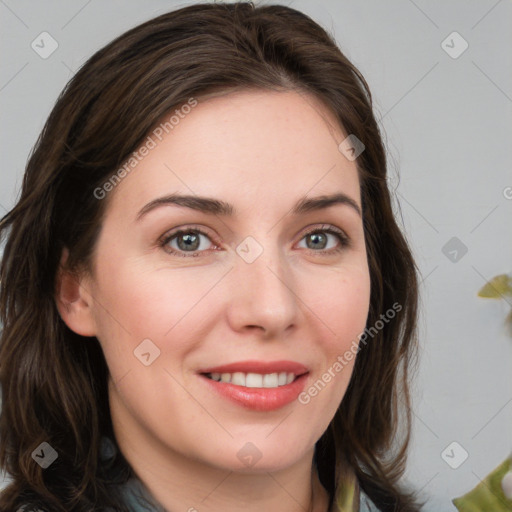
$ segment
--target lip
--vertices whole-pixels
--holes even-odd
[[[292,361],[286,360],[272,361],[264,362],[266,361],[249,360],[245,361],[235,362],[219,366],[205,368],[198,370],[198,373],[235,373],[235,372],[264,374],[285,372],[297,374],[297,376],[302,375],[308,372],[308,368],[302,364]]]
[[[250,410],[262,412],[273,411],[279,409],[296,400],[304,388],[309,375],[309,373],[305,373],[295,378],[296,379],[289,384],[275,388],[250,388],[229,383],[224,383],[213,380],[204,375],[199,375],[200,379],[208,386],[211,391],[236,404]]]
[[[204,368],[198,371],[200,379],[206,384],[211,391],[236,404],[250,410],[263,412],[277,410],[294,401],[304,389],[309,373],[308,368],[302,364],[292,361],[257,361],[253,360],[236,362],[218,366]],[[236,372],[265,374],[274,373],[293,373],[297,376],[294,381],[289,384],[275,388],[251,388],[228,383],[220,382],[210,379],[204,374],[215,373],[234,373]]]

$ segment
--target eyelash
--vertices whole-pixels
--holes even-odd
[[[326,233],[334,235],[338,238],[340,244],[333,249],[324,249],[320,250],[308,249],[304,249],[311,253],[323,255],[333,255],[338,253],[346,248],[350,247],[351,243],[350,239],[344,232],[333,226],[328,225],[312,229],[304,233],[301,238],[301,242],[307,236],[318,233]],[[159,242],[159,246],[169,254],[174,256],[191,257],[197,257],[196,255],[207,251],[209,250],[197,251],[191,251],[188,255],[186,251],[179,251],[170,248],[166,245],[172,240],[180,235],[193,233],[203,235],[210,239],[210,235],[200,228],[191,226],[189,227],[180,229],[162,237]],[[215,244],[214,240],[211,241]]]

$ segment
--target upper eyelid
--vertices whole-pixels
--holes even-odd
[[[166,232],[162,236],[158,237],[160,242],[166,242],[175,237],[181,233],[194,232],[194,231],[209,237],[212,238],[212,242],[216,237],[210,234],[209,230],[206,228],[193,225],[185,225],[184,227],[180,227],[174,228]]]

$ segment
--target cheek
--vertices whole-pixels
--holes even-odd
[[[327,278],[317,280],[317,285],[323,282],[323,286],[318,288],[312,299],[311,308],[319,319],[315,324],[320,328],[324,329],[325,335],[318,337],[321,365],[315,369],[316,378],[298,399],[300,403],[322,412],[320,416],[322,420],[319,431],[324,432],[343,399],[350,381],[358,352],[359,338],[365,329],[370,303],[370,278],[368,269],[364,264],[347,272],[334,274]]]
[[[191,332],[198,334],[201,329],[200,320],[213,316],[212,305],[208,300],[207,294],[223,275],[226,269],[203,268],[189,269],[162,269],[146,268],[132,261],[119,259],[111,258],[105,262],[98,272],[98,281],[102,283],[96,314],[98,333],[108,359],[108,352],[115,366],[133,365],[133,351],[144,339],[150,339],[168,357],[169,361],[179,361],[176,356],[193,349],[195,340],[200,340],[200,336],[190,336]],[[208,302],[208,311],[203,309]]]
[[[309,289],[317,290],[313,294],[309,294],[308,304],[325,326],[327,334],[324,338],[326,345],[332,358],[332,351],[344,351],[364,330],[369,310],[370,298],[370,278],[368,269],[366,265],[362,265],[347,271],[325,275],[321,278],[311,280]]]

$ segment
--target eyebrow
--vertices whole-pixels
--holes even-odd
[[[224,201],[208,197],[193,195],[170,194],[153,200],[144,206],[138,213],[135,220],[138,221],[148,213],[153,210],[159,207],[173,205],[189,208],[206,214],[226,216],[230,217],[236,214],[236,210],[233,205]],[[291,212],[294,216],[317,210],[325,209],[334,205],[345,205],[355,210],[360,217],[362,217],[362,213],[360,208],[356,201],[344,193],[338,193],[330,195],[324,195],[313,198],[304,197],[297,201]]]

